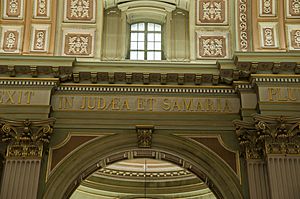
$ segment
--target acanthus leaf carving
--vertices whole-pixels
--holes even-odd
[[[143,148],[150,148],[152,144],[152,136],[154,129],[154,127],[152,126],[136,126],[137,137],[138,141],[138,147]]]
[[[252,122],[248,122],[244,121],[236,120],[233,122],[236,128],[236,133],[240,144],[243,149],[245,155],[247,159],[259,159],[263,158],[267,154],[300,154],[300,118],[295,118],[280,116],[267,116],[255,115]]]
[[[17,121],[1,119],[0,122],[0,129],[1,127],[0,133],[2,141],[8,143],[7,153],[7,157],[41,157],[43,150],[43,146],[49,144],[51,136],[53,132],[53,126],[55,121],[54,117],[46,120],[29,120]]]

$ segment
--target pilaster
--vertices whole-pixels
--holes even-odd
[[[284,198],[295,199],[299,198],[300,192],[299,194],[300,185],[299,181],[300,175],[298,171],[300,164],[300,118],[277,116],[271,116],[253,115],[253,121],[248,122],[246,121],[234,121],[239,142],[242,148],[243,155],[247,159],[249,186],[250,184],[250,198],[262,198],[279,199]]]
[[[3,179],[0,198],[19,199],[19,198],[26,199],[35,199],[37,195],[41,162],[42,155],[50,140],[51,135],[53,131],[54,118],[43,120],[29,120],[17,121],[0,119],[0,131],[1,139],[7,146],[3,176]]]

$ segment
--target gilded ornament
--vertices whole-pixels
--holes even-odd
[[[136,129],[138,141],[138,147],[143,148],[150,148],[152,143],[152,136],[154,129],[154,127],[152,126],[136,126]]]
[[[264,155],[271,154],[300,154],[300,118],[296,118],[280,116],[269,116],[253,115],[253,121],[251,122],[236,120],[233,122],[236,128],[236,133],[240,144],[243,149],[246,158],[251,159],[262,159]]]
[[[49,144],[51,135],[53,132],[53,127],[55,120],[51,118],[47,120],[30,120],[16,121],[10,120],[0,119],[0,126],[1,128],[0,133],[2,141],[8,143],[7,152],[7,157],[41,157],[42,155],[44,145]]]

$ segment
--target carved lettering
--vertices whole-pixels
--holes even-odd
[[[30,91],[22,90],[24,91],[14,90],[0,90],[0,105],[30,105],[32,101],[32,97],[36,94],[35,93],[34,91]]]
[[[74,97],[60,97],[59,100],[60,98],[59,103],[59,109],[68,109],[73,107],[73,103]]]
[[[238,112],[240,106],[238,98],[202,98],[194,98],[162,97],[146,97],[132,96],[124,97],[102,96],[91,95],[89,96],[58,96],[54,96],[52,105],[54,110],[95,111],[129,111],[152,112],[204,112],[223,113],[227,113]],[[288,93],[287,96],[290,99],[294,99],[295,97],[293,93]],[[0,101],[3,98],[0,92]]]
[[[268,88],[268,101],[273,102],[293,102],[299,100],[300,100],[300,89],[294,88]]]

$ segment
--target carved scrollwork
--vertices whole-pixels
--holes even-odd
[[[262,158],[266,154],[300,154],[300,118],[296,118],[280,116],[269,116],[253,115],[253,121],[249,122],[237,120],[233,121],[236,128],[236,133],[240,144],[244,150],[244,153],[248,159],[258,159]]]
[[[29,120],[17,121],[0,119],[0,133],[2,141],[8,143],[7,152],[7,157],[41,157],[44,145],[50,142],[51,135],[53,132],[53,127],[55,119],[51,118],[46,120]]]
[[[138,141],[138,147],[143,148],[150,148],[152,143],[152,136],[154,129],[154,127],[152,126],[136,126],[136,129]]]

